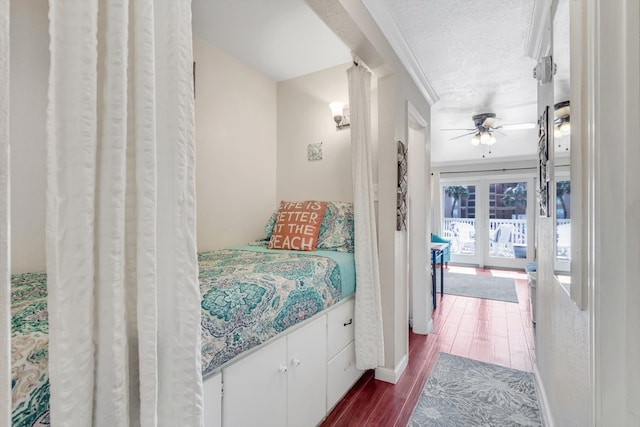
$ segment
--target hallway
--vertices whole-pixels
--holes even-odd
[[[395,385],[375,380],[372,371],[366,373],[328,416],[321,426],[405,426],[413,410],[425,382],[440,351],[525,371],[532,371],[535,360],[534,343],[534,331],[531,323],[528,286],[525,273],[517,271],[496,270],[450,266],[450,272],[515,278],[519,304],[449,295],[445,294],[434,313],[434,333],[427,335],[417,335],[410,332],[409,353],[409,363],[399,382]]]

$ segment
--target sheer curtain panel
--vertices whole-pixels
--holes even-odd
[[[9,59],[10,49],[9,40],[10,4],[9,0],[0,0],[0,353],[0,426],[9,426],[11,415],[11,367],[10,292],[10,203],[9,132]]]
[[[355,304],[355,332],[356,364],[358,369],[371,369],[384,365],[384,350],[379,266],[374,202],[371,136],[371,114],[370,110],[371,74],[362,63],[348,69],[349,99],[351,118],[351,141],[354,207],[355,251],[355,264],[357,280],[357,288]]]
[[[50,332],[49,364],[51,388],[51,420],[53,426],[202,426],[202,384],[200,360],[200,316],[195,231],[194,138],[191,13],[189,0],[58,0],[49,2],[51,56],[47,134],[47,261]]]

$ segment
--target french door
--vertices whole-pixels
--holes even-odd
[[[441,180],[441,213],[442,217],[441,236],[451,241],[451,263],[457,263],[491,267],[522,268],[527,261],[534,258],[533,232],[534,222],[533,208],[535,203],[532,176],[486,177],[462,180]]]

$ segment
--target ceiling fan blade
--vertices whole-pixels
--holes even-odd
[[[483,122],[481,126],[485,128],[492,128],[496,121],[496,118],[494,117],[487,117]]]
[[[444,129],[440,129],[440,131],[476,131],[476,129],[474,128],[448,128]]]
[[[493,131],[501,135],[505,136],[508,135],[499,128],[492,128],[492,132]]]
[[[449,139],[450,140],[454,140],[465,137],[466,136],[472,135],[477,133],[477,130],[474,129],[474,130],[468,133],[463,134]]]
[[[509,124],[500,126],[495,129],[508,130],[520,130],[535,129],[537,126],[537,124],[532,122],[528,122],[530,123],[525,123]]]

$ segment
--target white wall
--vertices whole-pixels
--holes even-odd
[[[392,368],[397,372],[408,359],[408,335],[409,299],[408,292],[409,284],[408,270],[409,260],[407,248],[408,242],[407,231],[396,231],[397,148],[396,141],[408,142],[409,136],[409,126],[408,101],[412,104],[423,120],[430,123],[430,108],[405,70],[398,65],[392,77],[388,77],[386,97],[380,96],[379,101],[381,107],[380,116],[388,114],[388,121],[380,126],[379,167],[380,182],[379,187],[379,222],[380,226],[379,245],[381,249],[380,256],[381,260],[380,265],[383,293],[388,293],[392,298],[393,304],[383,303],[383,313],[387,322],[393,325],[393,338],[385,336],[385,340],[391,338],[393,351],[386,353],[394,357],[386,359],[386,369]],[[429,258],[426,251],[422,265],[414,265],[413,268],[426,270]],[[426,188],[430,188],[430,176],[426,167],[423,173]],[[426,210],[418,220],[427,224],[428,216]],[[382,251],[383,246],[391,249]],[[384,114],[382,104],[386,104]],[[427,145],[430,141],[427,134]]]
[[[194,36],[194,58],[196,62],[196,158],[197,228],[198,250],[202,251],[241,245],[263,236],[266,221],[276,206],[276,83],[259,72],[235,59],[214,46]]]
[[[337,131],[328,103],[338,101],[349,104],[348,85],[346,72],[352,63],[348,63],[285,81],[277,83],[278,103],[277,200],[299,200],[312,199],[323,200],[352,201],[352,183],[350,129],[346,128]],[[308,144],[322,142],[323,160],[309,161],[307,157]],[[375,128],[377,116],[373,116],[372,121]],[[373,96],[374,104],[377,97]]]
[[[385,366],[376,370],[376,377],[391,382],[396,382],[406,365],[408,354],[408,308],[407,237],[406,232],[396,232],[396,205],[397,163],[396,140],[408,141],[408,100],[412,103],[418,113],[426,122],[430,123],[430,106],[403,66],[399,59],[361,1],[330,0],[306,0],[333,31],[340,36],[350,49],[368,65],[373,68],[378,80],[378,199],[378,237],[385,354]],[[429,260],[425,253],[424,268]],[[427,176],[427,187],[431,184]]]
[[[10,46],[11,50],[10,89],[11,197],[11,249],[12,273],[18,273],[45,270],[45,198],[46,192],[45,159],[47,93],[49,65],[48,4],[47,0],[12,0],[11,5],[11,23]]]

